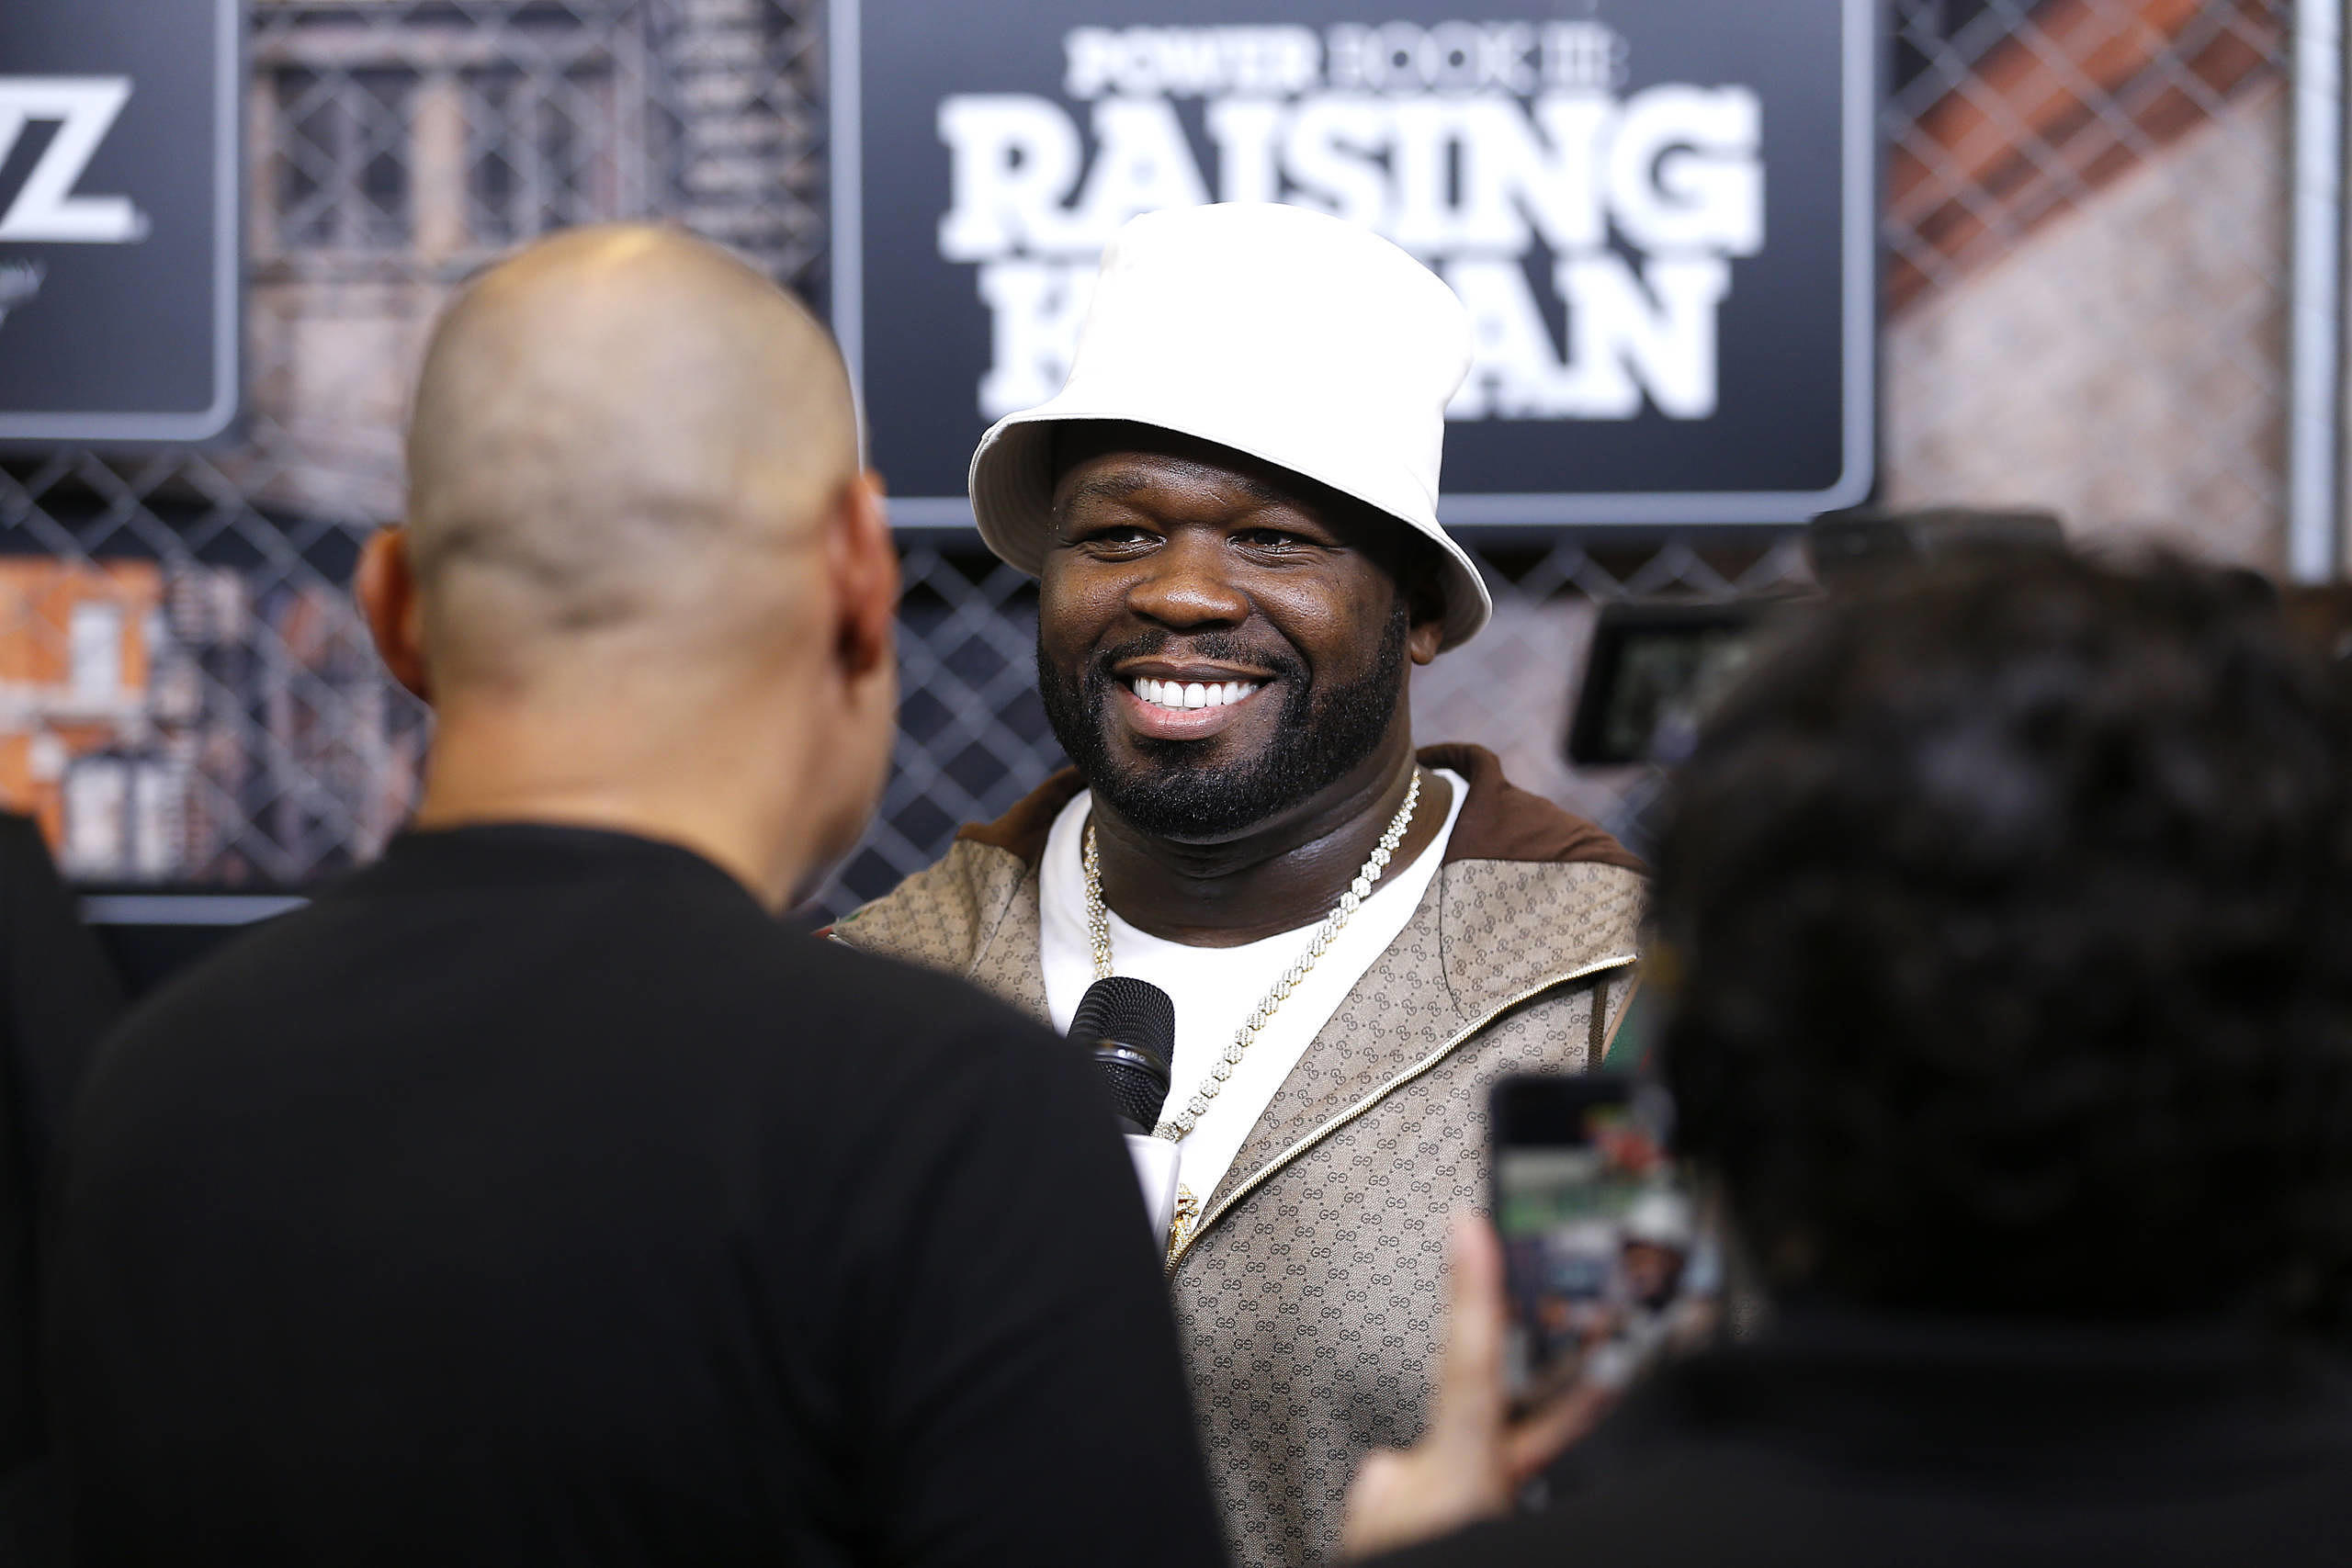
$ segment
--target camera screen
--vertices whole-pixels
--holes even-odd
[[[1604,606],[1596,624],[1569,737],[1568,757],[1581,766],[1677,763],[1689,755],[1701,726],[1753,662],[1766,618],[1781,606],[1759,600],[1701,604],[1615,604]]]
[[[1508,1118],[1495,1155],[1496,1219],[1505,1247],[1510,1322],[1506,1348],[1507,1374],[1515,1395],[1526,1403],[1541,1400],[1580,1377],[1621,1386],[1661,1351],[1698,1342],[1712,1328],[1720,1286],[1720,1260],[1668,1157],[1663,1114],[1655,1100],[1616,1093],[1596,1098],[1591,1081],[1523,1079],[1508,1087],[1520,1100],[1553,1093],[1561,1100],[1542,1116]],[[1541,1138],[1513,1140],[1514,1123],[1546,1129]]]
[[[1689,628],[1648,633],[1628,638],[1621,653],[1604,726],[1604,743],[1611,755],[1663,762],[1679,761],[1691,750],[1701,723],[1749,665],[1753,637],[1746,628]]]

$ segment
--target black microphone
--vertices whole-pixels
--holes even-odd
[[[1067,1037],[1089,1052],[1107,1089],[1124,1133],[1148,1137],[1158,1122],[1170,1089],[1175,1024],[1174,1005],[1169,994],[1146,981],[1127,976],[1110,976],[1095,981],[1081,998]]]

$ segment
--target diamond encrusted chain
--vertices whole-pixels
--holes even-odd
[[[1237,1030],[1232,1043],[1176,1115],[1162,1117],[1153,1135],[1176,1143],[1188,1134],[1218,1094],[1266,1023],[1327,951],[1385,872],[1410,825],[1420,792],[1419,772],[1415,769],[1404,802],[1361,870],[1296,959]],[[1095,829],[1091,817],[1085,832],[1083,859],[1085,893],[1094,977],[1099,980],[1114,973],[1107,908],[1103,899]]]

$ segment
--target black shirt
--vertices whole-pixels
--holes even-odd
[[[1544,1512],[1475,1529],[1388,1559],[1380,1568],[1547,1568],[1566,1562],[1626,1568],[2062,1568],[2112,1563],[2127,1568],[2337,1568],[2352,1560],[2352,1376],[2334,1353],[2270,1339],[2245,1325],[2154,1326],[1906,1320],[1818,1310],[1791,1316],[1770,1339],[1667,1368],[1596,1434],[1607,1458],[1585,1468],[1585,1489]]]
[[[789,931],[718,867],[682,849],[610,832],[489,826],[413,835],[312,906],[244,939],[143,1006],[108,1045],[73,1127],[51,1316],[51,1378],[84,1561],[269,1563],[1204,1563],[1220,1550],[1163,1290],[1135,1182],[1101,1091],[1061,1042],[964,986]]]
[[[0,1564],[30,1555],[32,1469],[44,1449],[35,1375],[37,1239],[49,1164],[96,1043],[122,1012],[119,980],[54,868],[37,823],[22,816],[0,812]]]

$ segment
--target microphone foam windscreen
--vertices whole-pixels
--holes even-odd
[[[1157,987],[1132,977],[1114,976],[1096,981],[1082,998],[1068,1037],[1090,1051],[1119,1115],[1143,1133],[1155,1125],[1169,1093],[1173,1050],[1174,1011],[1172,999]]]
[[[1083,995],[1074,1015],[1068,1037],[1087,1044],[1107,1040],[1152,1051],[1164,1060],[1172,1058],[1175,1029],[1174,1004],[1168,993],[1146,981],[1115,975],[1095,981]]]

